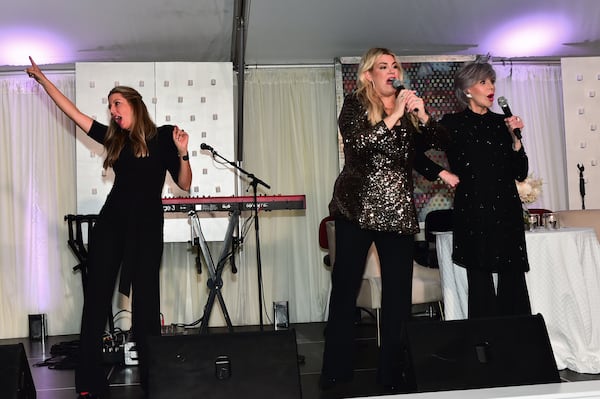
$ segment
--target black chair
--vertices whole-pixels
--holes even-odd
[[[437,268],[439,267],[438,262],[436,248],[436,239],[435,232],[440,232],[451,231],[453,228],[452,213],[453,213],[452,209],[431,210],[425,217],[425,237],[429,247],[427,259],[427,266]]]
[[[328,240],[327,231],[327,222],[335,220],[333,216],[327,216],[321,220],[319,227],[319,242],[320,248],[324,249],[329,251],[329,244]],[[329,252],[323,258],[324,264],[329,267],[333,266],[330,257]]]

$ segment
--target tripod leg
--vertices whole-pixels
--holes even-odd
[[[233,333],[233,327],[223,298],[221,292],[222,282],[221,275],[226,263],[233,239],[233,232],[239,218],[240,210],[235,210],[231,214],[221,254],[217,263],[216,267],[208,249],[205,238],[200,227],[198,218],[195,212],[191,213],[192,223],[196,230],[198,237],[198,244],[201,250],[207,265],[209,276],[207,284],[210,290],[209,296],[205,306],[200,327],[200,334],[207,333],[210,315],[214,304],[215,298],[217,299],[224,315],[229,331]]]
[[[228,327],[229,332],[233,332],[233,327],[227,310],[225,304],[221,291],[219,289],[216,294],[218,300]]]
[[[207,333],[210,316],[214,302],[216,294],[216,287],[214,287],[214,282],[209,283],[210,289],[209,298],[208,296],[207,302],[204,309],[204,315],[203,313],[199,334],[203,334]],[[211,281],[213,280],[208,280]]]

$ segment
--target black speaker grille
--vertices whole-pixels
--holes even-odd
[[[417,391],[435,391],[459,389],[471,389],[504,386],[561,382],[544,321],[541,315],[446,321],[417,321],[408,324],[407,331],[411,369],[410,378],[414,380]]]
[[[296,399],[301,398],[301,393],[295,330],[279,331],[197,335],[152,337],[149,341],[149,399],[172,399],[196,397],[220,399],[241,397],[248,398],[271,398]]]

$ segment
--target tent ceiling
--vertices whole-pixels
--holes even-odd
[[[245,60],[247,64],[298,64],[331,63],[336,56],[359,56],[371,46],[389,47],[400,55],[436,55],[489,54],[501,58],[587,56],[600,56],[600,3],[596,0],[507,0],[494,2],[477,0],[303,0],[247,0]],[[27,63],[27,54],[42,63],[67,64],[76,62],[155,61],[190,61],[194,62],[231,61],[235,29],[236,0],[107,0],[101,3],[65,0],[46,1],[35,0],[27,2],[5,2],[0,13],[0,67],[9,68]]]

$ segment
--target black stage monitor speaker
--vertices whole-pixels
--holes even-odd
[[[447,321],[417,321],[409,323],[407,330],[408,346],[412,369],[408,376],[416,385],[416,390],[420,392],[479,388],[561,382],[543,318],[539,315]]]
[[[301,398],[301,391],[295,330],[274,331],[150,337],[148,353],[149,367],[149,399],[205,398],[209,399],[250,398],[260,398],[297,399]]]
[[[28,363],[24,347],[22,343],[19,344],[5,345],[0,346],[0,397],[8,399],[36,399],[36,392],[30,369]]]

